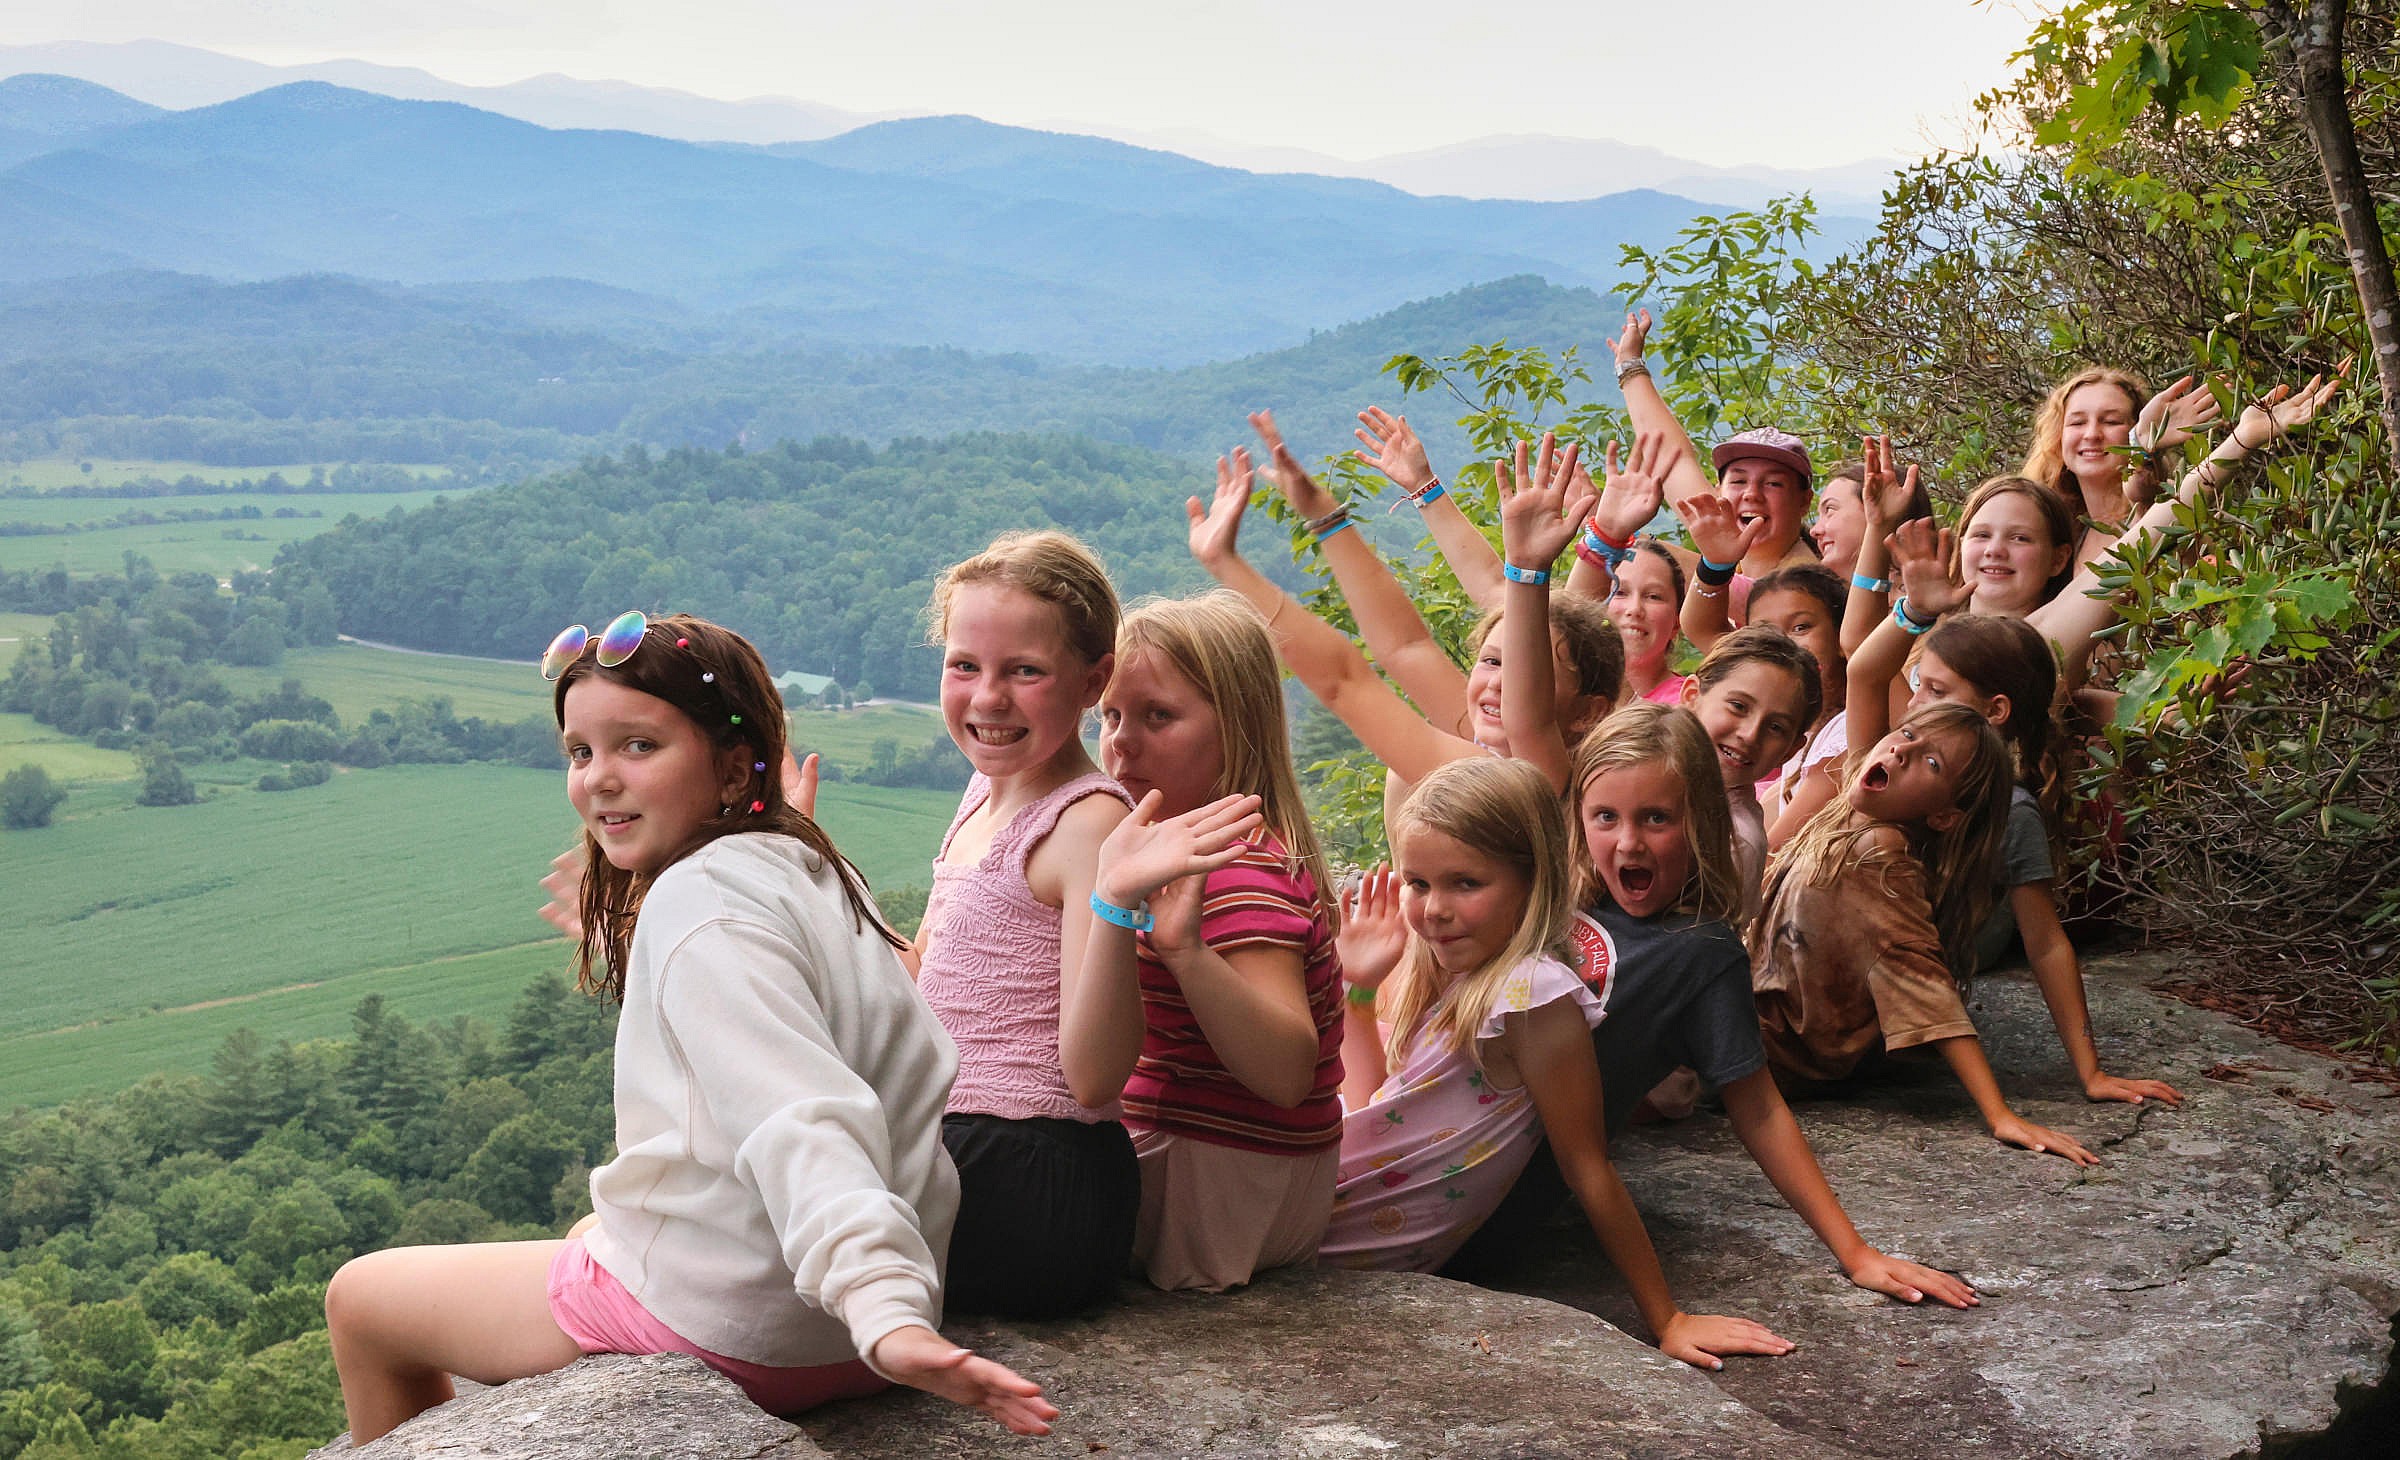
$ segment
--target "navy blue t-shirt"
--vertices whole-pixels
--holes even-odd
[[[1604,1089],[1606,1128],[1612,1139],[1622,1132],[1640,1099],[1679,1066],[1691,1066],[1708,1085],[1719,1088],[1763,1068],[1765,1059],[1751,986],[1749,958],[1739,935],[1729,924],[1671,912],[1636,919],[1605,903],[1575,916],[1572,926],[1576,968],[1601,1001],[1606,1015],[1592,1032]]]

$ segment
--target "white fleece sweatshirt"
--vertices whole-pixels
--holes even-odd
[[[726,1356],[773,1366],[819,1366],[865,1356],[882,1336],[906,1324],[939,1325],[941,1272],[958,1203],[958,1178],[940,1139],[941,1122],[958,1054],[887,944],[855,923],[834,870],[789,836],[753,833],[720,838],[666,870],[647,893],[636,927],[614,1055],[618,1157],[591,1176],[598,1226],[586,1236],[590,1254],[658,1320],[692,1343]]]

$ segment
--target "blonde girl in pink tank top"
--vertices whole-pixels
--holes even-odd
[[[1119,604],[1099,561],[1073,537],[1051,531],[1007,534],[940,577],[932,607],[944,654],[940,701],[947,729],[976,772],[935,864],[933,890],[915,948],[920,990],[961,1051],[945,1123],[943,1140],[960,1172],[960,1208],[949,1254],[948,1299],[951,1310],[1037,1318],[1081,1310],[1107,1297],[1128,1265],[1140,1195],[1138,1167],[1117,1103],[1142,1047],[1143,1021],[1134,936],[1149,897],[1174,880],[1233,862],[1259,823],[1257,796],[1228,797],[1159,821],[1154,797],[1137,807],[1093,764],[1077,732],[1113,673]]]

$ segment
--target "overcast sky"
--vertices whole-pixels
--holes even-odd
[[[860,111],[960,111],[1007,123],[1200,130],[1237,141],[1303,147],[1354,159],[1515,132],[1644,143],[1709,164],[1822,165],[1915,152],[1958,135],[1974,94],[1997,83],[2037,0],[1532,0],[1497,8],[1449,0],[436,0],[18,0],[0,10],[0,43],[165,39],[279,64],[349,58],[420,67],[457,82],[495,85],[546,72],[672,87],[720,98],[783,95]]]

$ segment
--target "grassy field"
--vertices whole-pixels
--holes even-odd
[[[13,662],[19,647],[27,639],[46,638],[54,621],[52,616],[24,613],[0,612],[0,665]]]
[[[329,785],[276,795],[244,789],[263,766],[232,762],[191,768],[209,798],[189,808],[139,808],[133,780],[79,782],[52,828],[0,833],[0,875],[15,936],[0,944],[0,1108],[121,1086],[153,1070],[202,1070],[223,1034],[246,1023],[271,1039],[339,1033],[358,997],[376,990],[426,1014],[498,1014],[536,969],[559,966],[564,951],[537,916],[537,879],[574,832],[559,773],[491,766],[400,767],[340,773]],[[820,800],[820,820],[878,888],[922,884],[955,798],[943,792],[827,785]],[[0,736],[23,717],[0,717]]]
[[[894,739],[903,754],[943,738],[946,733],[939,711],[914,705],[876,705],[840,711],[802,710],[791,715],[791,740],[798,753],[818,752],[828,760],[848,766],[863,766],[870,763],[874,741],[884,738]]]
[[[69,738],[23,714],[0,713],[0,776],[24,764],[38,764],[56,780],[70,784],[79,782],[116,780],[132,776],[136,769],[134,758],[128,752],[100,749],[85,741]]]
[[[153,480],[179,482],[187,475],[212,484],[262,480],[276,472],[292,483],[305,483],[316,464],[227,467],[193,462],[51,457],[0,465],[0,487],[25,487],[41,491],[82,484],[115,485]],[[399,467],[420,476],[430,476],[445,470],[437,465]],[[329,474],[338,464],[322,463]],[[80,465],[87,460],[92,469],[85,473]]]
[[[309,693],[331,702],[346,725],[358,724],[375,708],[389,708],[403,700],[448,696],[457,716],[509,721],[550,713],[551,686],[540,677],[535,663],[397,651],[348,643],[288,650],[279,665],[267,667],[215,666],[216,671],[239,695],[274,689],[284,678],[298,678]]]
[[[401,507],[418,508],[446,494],[432,490],[417,492],[290,495],[238,494],[130,499],[37,498],[0,500],[0,522],[101,523],[129,510],[218,509],[257,505],[264,515],[257,519],[170,522],[97,528],[60,535],[0,536],[0,568],[23,570],[61,566],[74,575],[120,570],[124,552],[133,551],[148,557],[160,572],[207,571],[222,579],[241,569],[266,567],[283,544],[312,537],[338,524],[346,515],[381,516]],[[307,515],[275,517],[280,508]]]

